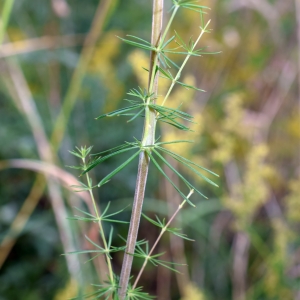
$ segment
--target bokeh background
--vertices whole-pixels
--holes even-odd
[[[163,268],[148,267],[140,283],[146,291],[162,300],[176,299],[189,300],[276,300],[300,299],[300,188],[299,175],[300,101],[299,96],[300,0],[203,0],[211,9],[205,18],[211,20],[212,33],[205,35],[200,43],[207,51],[221,53],[191,59],[181,78],[184,82],[205,89],[205,93],[177,87],[168,103],[172,108],[182,104],[182,109],[194,115],[196,122],[192,133],[178,132],[166,125],[160,128],[161,139],[167,141],[180,138],[195,140],[194,144],[176,144],[175,151],[219,174],[218,188],[210,186],[173,161],[174,166],[194,182],[210,199],[192,196],[197,208],[187,206],[173,224],[196,241],[187,243],[173,236],[165,236],[156,251],[165,252],[164,259],[189,265],[179,267],[181,276]],[[99,284],[103,277],[101,258],[87,263],[88,256],[61,256],[67,251],[91,248],[84,235],[96,241],[99,235],[95,226],[65,219],[75,214],[73,206],[89,208],[89,196],[85,193],[75,193],[70,186],[77,183],[79,172],[66,166],[81,163],[67,151],[82,145],[93,146],[96,153],[142,136],[142,119],[127,124],[126,118],[112,118],[96,121],[95,117],[125,105],[126,92],[132,87],[146,86],[147,74],[141,67],[148,68],[149,54],[121,42],[117,37],[132,34],[150,40],[152,0],[119,1],[115,0],[88,1],[72,0],[5,0],[0,3],[2,25],[6,16],[5,5],[13,4],[0,50],[0,300],[67,299],[92,290],[91,283]],[[95,194],[102,209],[111,200],[111,211],[126,208],[119,218],[129,220],[138,164],[136,160]],[[150,217],[168,218],[181,200],[175,190],[151,167],[143,211]],[[186,10],[179,14],[173,27],[186,40],[199,34],[199,14]],[[91,174],[96,183],[126,159],[126,155],[118,155],[99,166]],[[160,231],[146,220],[142,220],[139,238],[153,242]],[[126,237],[127,225],[114,225],[113,245],[123,245],[118,235]],[[122,253],[114,254],[113,264],[117,275],[121,269]],[[166,0],[165,21],[169,18],[170,1]],[[135,260],[133,275],[140,269],[141,261]],[[166,83],[162,80],[159,93],[164,91]],[[173,57],[178,63],[183,57]]]

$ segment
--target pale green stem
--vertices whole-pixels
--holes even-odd
[[[172,83],[161,105],[164,106],[164,105],[170,94],[172,90],[175,85],[176,81],[180,78],[181,74],[181,73],[187,62],[192,55],[193,54],[188,54],[181,66],[177,73],[177,74],[172,82]],[[205,26],[205,27],[201,29],[201,32],[199,36],[193,46],[191,52],[194,50],[201,38],[206,31],[206,29],[210,22],[210,19]]]
[[[135,249],[137,237],[145,191],[150,160],[145,150],[140,153],[134,200],[126,246],[119,283],[120,288],[118,292],[120,300],[125,299],[132,266],[133,256]],[[164,0],[153,0],[152,31],[151,44],[156,48],[160,45],[162,28],[163,6]],[[151,145],[154,143],[156,119],[156,112],[147,106],[145,108],[145,115],[144,130],[142,140],[142,145],[145,146]],[[150,58],[149,78],[148,85],[148,95],[154,94],[154,102],[157,95],[158,83],[158,72],[154,73],[158,64],[158,55],[157,51],[152,51]],[[147,100],[148,105],[150,102],[150,96]]]
[[[167,230],[171,223],[182,208],[186,202],[186,200],[184,200],[178,207],[168,222],[162,229],[159,236],[158,237],[153,245],[151,249],[147,255],[143,264],[136,279],[132,288],[133,289],[135,289],[136,286],[152,254],[158,243],[162,237],[163,235]],[[187,195],[187,199],[189,199],[193,193],[194,191],[195,190],[191,190],[189,194]]]
[[[165,40],[166,36],[169,31],[171,25],[178,10],[180,6],[178,5],[176,5],[170,18],[163,34],[161,40],[159,48],[161,48]]]
[[[4,38],[6,31],[7,26],[11,13],[14,2],[14,0],[6,0],[3,6],[3,10],[1,15],[0,26],[0,45],[1,45],[4,39]]]
[[[88,183],[89,191],[92,201],[93,205],[97,220],[98,220],[98,224],[100,232],[100,233],[104,247],[104,249],[108,252],[105,254],[109,272],[109,277],[111,282],[113,282],[114,278],[113,275],[113,271],[110,257],[109,256],[107,253],[109,253],[109,249],[107,243],[103,228],[100,215],[99,214],[94,196],[92,190],[91,180],[88,174],[89,173],[86,173],[87,183]],[[86,167],[85,160],[85,158],[82,158],[84,164],[84,168]]]

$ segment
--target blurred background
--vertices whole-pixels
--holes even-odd
[[[300,299],[300,191],[299,172],[300,104],[299,100],[300,0],[203,0],[211,9],[205,18],[211,22],[212,33],[205,35],[199,44],[209,52],[222,52],[191,59],[181,78],[186,84],[193,84],[207,92],[197,92],[176,87],[167,105],[175,108],[182,103],[182,109],[194,115],[196,122],[191,133],[179,132],[167,125],[159,129],[162,140],[193,139],[195,144],[176,144],[174,151],[219,174],[218,188],[209,185],[175,162],[170,162],[190,179],[209,199],[192,195],[196,208],[187,205],[172,226],[182,229],[194,242],[184,241],[173,236],[164,236],[156,252],[165,252],[163,259],[189,265],[178,267],[181,275],[159,267],[148,267],[140,283],[146,291],[162,300],[180,299],[185,300],[252,300]],[[146,86],[147,74],[141,67],[148,68],[149,54],[121,42],[117,37],[129,34],[150,40],[152,0],[119,1],[115,0],[68,1],[64,0],[5,0],[0,3],[1,17],[0,46],[0,300],[66,299],[94,290],[90,283],[99,284],[104,278],[102,257],[89,262],[86,255],[61,256],[66,252],[91,248],[84,235],[95,241],[99,238],[95,225],[68,220],[74,213],[74,206],[88,209],[91,205],[87,193],[75,193],[70,186],[77,183],[79,172],[66,166],[81,163],[67,151],[81,145],[92,146],[95,153],[141,137],[143,118],[127,124],[125,117],[94,120],[97,116],[126,105],[124,99],[130,88]],[[111,211],[126,208],[119,218],[129,221],[137,169],[136,160],[102,188],[94,191],[102,209],[111,201]],[[149,217],[169,218],[182,199],[152,166],[147,187],[144,211]],[[199,13],[183,9],[172,26],[187,42],[191,35],[195,40],[199,33]],[[91,172],[94,182],[98,182],[126,159],[126,155],[118,155],[106,161]],[[142,220],[139,237],[154,242],[160,231],[146,220]],[[113,245],[124,244],[118,235],[126,237],[128,226],[114,225]],[[119,274],[123,255],[117,252],[113,261],[115,272]],[[170,1],[165,0],[165,23],[169,16]],[[143,261],[136,260],[132,272],[136,275]],[[167,84],[161,80],[160,93],[164,92]],[[183,57],[173,57],[179,64]]]

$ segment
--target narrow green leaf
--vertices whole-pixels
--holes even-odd
[[[100,246],[94,242],[87,236],[85,234],[85,238],[92,244],[97,248],[101,250],[101,251],[105,251],[105,249],[104,249]]]
[[[180,68],[178,65],[169,58],[162,52],[163,53],[161,53],[165,61],[166,65],[169,65],[167,66],[172,67],[167,63],[170,63],[171,64],[179,70]]]
[[[187,179],[172,166],[157,150],[153,149],[153,151],[168,167],[180,178],[181,178],[190,189],[194,189],[199,194],[205,198],[208,199],[207,197],[192,185]]]
[[[130,145],[126,144],[122,144],[122,145],[117,146],[101,152],[93,154],[90,155],[93,156],[97,156],[101,155],[101,156],[106,153],[111,152],[115,152],[117,150],[124,149],[122,148],[126,148]]]
[[[166,112],[172,112],[177,115],[178,115],[178,117],[182,118],[186,117],[185,121],[186,120],[193,119],[193,116],[189,114],[178,109],[176,109],[159,105],[157,104],[152,104],[148,106],[150,106],[157,110],[163,111]]]
[[[203,167],[195,163],[190,160],[185,158],[178,154],[172,151],[162,147],[158,146],[160,149],[161,150],[175,157],[176,157],[184,162],[188,163],[208,172],[213,175],[217,177],[219,177],[219,175],[206,168]],[[163,143],[157,143],[157,145],[162,145]],[[183,142],[181,141],[176,141],[179,142]],[[165,144],[169,143],[167,142],[168,143],[164,143]],[[185,141],[188,142],[190,141]],[[171,143],[173,142],[168,142]]]
[[[126,122],[128,123],[132,121],[138,117],[140,114],[141,116],[141,113],[145,110],[144,106],[138,113],[133,116],[135,117],[133,117],[129,120]]]
[[[98,250],[84,250],[80,251],[74,251],[63,254],[62,255],[66,256],[64,255],[75,254],[80,254],[93,253],[97,253],[101,252],[102,255],[102,252]]]
[[[77,216],[73,216],[75,217],[69,217],[66,219],[70,220],[74,220],[88,222],[93,222],[97,221],[97,218],[88,218]]]
[[[165,42],[161,48],[164,49],[165,49],[165,47],[175,39],[175,36],[172,36],[170,39]]]
[[[95,218],[95,216],[89,213],[82,210],[77,207],[74,206],[74,208],[82,213],[91,217]]]
[[[125,36],[131,37],[138,40],[142,41],[147,44],[150,45],[151,45],[151,43],[141,38],[131,35],[127,35]]]
[[[129,40],[119,37],[117,38],[121,39],[124,42],[133,46],[135,46],[142,49],[151,51],[155,51],[156,49],[155,47],[146,45],[141,43],[136,42]]]
[[[173,80],[173,77],[163,69],[162,68],[158,66],[159,67],[157,67],[160,72],[165,76],[165,78],[172,80]]]
[[[142,151],[140,150],[138,151],[122,164],[117,168],[101,180],[98,184],[99,187],[103,184],[109,180],[116,174],[122,170],[127,165]]]
[[[154,158],[153,156],[149,151],[148,154],[152,160],[154,164],[157,168],[162,174],[171,184],[175,189],[181,196],[183,198],[191,205],[195,207],[195,205],[186,197],[174,183],[166,174],[162,169],[155,159]]]
[[[117,115],[117,116],[121,115],[126,112],[137,109],[138,108],[143,107],[143,104],[135,104],[137,105],[127,106],[128,107],[118,109],[112,112],[101,115],[95,119],[98,119],[96,120],[106,117],[112,117]]]
[[[99,164],[111,157],[128,151],[138,148],[137,146],[135,147],[130,147],[116,151],[103,157],[100,157],[89,163],[89,164],[86,169],[81,175],[82,175],[89,171]]]
[[[200,177],[202,178],[209,183],[217,187],[219,187],[218,185],[204,175],[191,166],[185,162],[181,161],[177,158],[172,156],[174,159],[180,162],[191,170]],[[196,191],[198,190],[196,189],[195,189]]]
[[[194,143],[194,141],[190,140],[174,140],[176,141],[164,142],[159,142],[155,144],[155,146],[164,145],[170,144],[183,143]]]
[[[181,82],[177,81],[177,83],[184,87],[188,89],[191,89],[199,91],[205,92],[205,90],[200,89],[196,87],[189,85],[186,84]]]
[[[149,221],[151,223],[160,228],[162,228],[165,226],[163,225],[158,222],[157,222],[154,220],[150,218],[143,213],[142,212],[143,217]]]

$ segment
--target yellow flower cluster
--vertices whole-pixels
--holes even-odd
[[[77,296],[78,290],[78,286],[75,280],[71,279],[72,280],[69,280],[64,288],[58,291],[59,292],[55,295],[54,300],[64,300],[73,298]]]
[[[286,299],[293,299],[293,293],[291,289],[285,283],[284,279],[287,275],[286,264],[289,260],[288,253],[288,245],[292,240],[293,234],[286,224],[283,219],[277,218],[272,219],[272,224],[274,239],[273,249],[268,255],[266,263],[266,274],[264,277],[263,281],[267,295],[271,298]]]
[[[180,299],[182,300],[205,300],[206,298],[202,291],[193,283],[189,283],[185,288],[185,294],[183,298]]]
[[[296,179],[292,181],[291,182],[289,186],[290,192],[288,195],[285,199],[285,200],[287,207],[287,217],[291,222],[295,222],[299,223],[300,221],[300,179]]]
[[[121,41],[117,37],[116,39],[117,32],[111,31],[104,35],[96,49],[89,65],[89,71],[94,74],[98,75],[101,79],[101,81],[107,91],[105,102],[105,106],[102,110],[106,112],[112,111],[117,108],[122,97],[124,93],[124,87],[122,83],[117,79],[116,69],[113,61],[117,56],[119,54],[120,48],[119,46]]]

